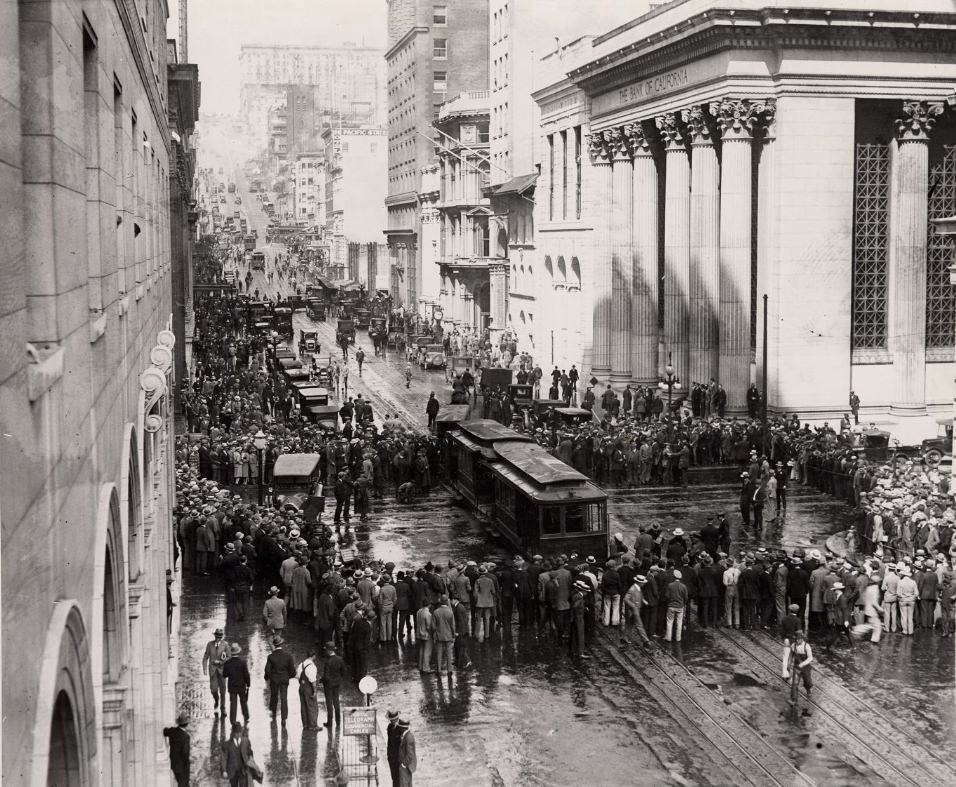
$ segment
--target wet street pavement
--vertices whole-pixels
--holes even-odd
[[[446,678],[418,673],[413,642],[383,646],[372,652],[370,671],[380,686],[372,701],[381,713],[392,707],[407,715],[418,742],[418,785],[810,784],[955,784],[956,780],[953,641],[922,631],[912,638],[885,634],[881,644],[838,645],[828,652],[825,640],[812,639],[817,663],[814,702],[796,717],[788,711],[788,690],[779,676],[779,645],[767,633],[703,630],[691,625],[681,644],[656,642],[649,654],[634,648],[621,650],[601,632],[591,650],[591,661],[572,664],[563,644],[518,626],[487,643],[468,642],[474,667]],[[265,590],[258,587],[250,617],[243,622],[227,619],[223,590],[214,578],[187,575],[183,578],[180,698],[192,716],[195,783],[217,784],[218,745],[228,732],[228,721],[215,721],[201,665],[202,652],[217,625],[247,653],[252,677],[250,738],[267,784],[322,785],[339,770],[342,738],[302,730],[295,682],[291,685],[288,731],[270,724],[262,671],[268,651],[259,617]],[[503,545],[444,489],[411,505],[375,500],[369,522],[353,530],[358,550],[405,570],[452,559],[499,560],[508,555]],[[698,530],[706,516],[725,511],[730,522],[739,522],[734,487],[702,486],[688,489],[610,490],[611,530],[632,541],[639,525],[659,521],[664,529]],[[352,359],[349,394],[371,399],[378,420],[387,410],[407,424],[425,425],[424,407],[429,391],[448,401],[443,373],[415,370],[411,388],[405,388],[403,358],[378,359],[361,332],[357,342],[367,350],[362,378]],[[815,491],[793,487],[786,515],[768,522],[762,533],[733,532],[735,546],[758,544],[823,548],[827,536],[846,527],[846,506]],[[298,662],[307,656],[316,634],[304,621],[293,620],[286,632],[287,648]],[[318,329],[325,356],[335,341],[332,322],[315,324],[299,311],[294,318],[295,329]],[[343,693],[343,705],[359,705],[363,698],[353,686]],[[386,765],[379,765],[379,784],[390,783]]]

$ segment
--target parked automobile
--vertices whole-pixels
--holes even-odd
[[[446,362],[442,345],[438,344],[432,344],[420,349],[420,365],[422,369],[445,369]]]

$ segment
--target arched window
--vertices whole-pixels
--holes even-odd
[[[567,286],[567,275],[566,264],[563,256],[559,256],[557,263],[557,270],[556,274],[555,287],[559,289],[565,289]]]
[[[577,257],[573,257],[571,263],[571,274],[568,280],[568,285],[569,289],[581,290],[581,270],[579,261]]]

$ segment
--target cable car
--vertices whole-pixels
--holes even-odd
[[[557,554],[575,552],[606,558],[608,551],[607,495],[585,476],[552,455],[532,440],[492,420],[483,419],[461,423],[447,435],[454,487],[470,505],[487,516],[498,528],[500,533],[513,547],[526,554]]]

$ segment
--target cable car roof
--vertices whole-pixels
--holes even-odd
[[[276,458],[273,469],[273,476],[307,476],[312,474],[317,468],[320,462],[320,456],[317,454],[300,453],[296,454],[283,454]]]
[[[461,423],[460,429],[475,439],[488,442],[502,441],[531,442],[531,438],[520,434],[511,428],[503,425],[493,419],[478,419]]]
[[[502,458],[538,484],[545,485],[570,482],[579,483],[588,483],[587,477],[548,452],[542,447],[535,443],[530,444],[502,441],[494,443],[494,449]]]
[[[584,503],[600,502],[607,499],[607,494],[591,483],[577,484],[570,486],[559,486],[541,487],[532,482],[521,472],[505,462],[491,462],[487,464],[493,473],[500,476],[515,487],[528,498],[539,503],[568,503],[576,501]]]

